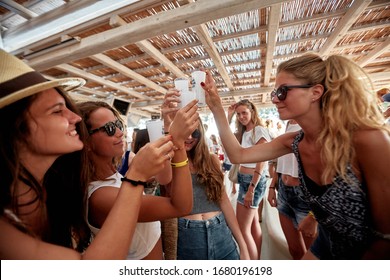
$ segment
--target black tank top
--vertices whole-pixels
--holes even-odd
[[[304,135],[302,130],[295,138],[292,147],[294,153],[297,159],[299,167],[298,172],[302,190],[306,201],[310,206],[318,222],[329,237],[329,247],[330,253],[334,259],[360,259],[369,246],[373,239],[374,235],[372,228],[372,222],[366,186],[357,177],[349,164],[346,173],[347,181],[337,175],[333,179],[331,184],[323,186],[318,185],[306,175],[301,161],[298,146],[299,142],[303,139]]]

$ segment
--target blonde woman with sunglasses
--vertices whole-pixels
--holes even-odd
[[[390,174],[387,169],[390,164],[390,132],[378,107],[376,94],[368,76],[357,64],[342,56],[332,55],[325,59],[315,54],[306,54],[281,63],[278,67],[274,90],[271,94],[272,101],[275,105],[282,120],[294,119],[300,126],[302,130],[281,135],[269,143],[254,146],[247,148],[241,147],[229,129],[218,92],[211,74],[207,72],[206,81],[203,86],[206,92],[207,103],[214,115],[223,144],[232,163],[242,163],[269,160],[293,152],[298,162],[298,175],[304,199],[308,204],[318,222],[318,236],[302,259],[360,259],[365,258],[390,259]]]

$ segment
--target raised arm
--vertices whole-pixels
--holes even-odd
[[[32,237],[19,230],[8,222],[3,215],[0,219],[0,226],[2,229],[2,234],[0,240],[0,258],[3,259],[125,259],[132,239],[138,217],[143,189],[141,185],[136,186],[128,182],[123,182],[121,187],[118,191],[116,199],[99,233],[83,254],[81,254],[72,249],[47,243]],[[146,146],[134,159],[132,168],[127,172],[126,177],[136,181],[145,181],[153,175],[159,172],[163,167],[166,160],[164,156],[168,153],[173,154],[173,144],[170,140],[170,137],[164,137],[153,143]]]
[[[221,140],[228,156],[232,163],[243,163],[260,162],[273,159],[285,154],[291,152],[291,148],[292,138],[288,136],[280,137],[271,142],[253,146],[249,148],[242,148],[231,130],[224,111],[220,97],[219,97],[217,88],[213,78],[210,72],[206,70],[206,79],[202,86],[205,90],[207,104],[214,116]]]
[[[173,142],[177,149],[171,163],[172,163],[172,169],[173,177],[170,192],[171,203],[177,208],[181,209],[180,216],[187,215],[192,210],[193,196],[191,174],[189,168],[187,154],[185,149],[184,142],[199,125],[199,116],[197,112],[197,101],[193,101],[177,112],[171,125],[170,126],[169,132],[172,136]]]
[[[188,163],[187,154],[184,146],[184,142],[195,129],[198,125],[198,117],[196,101],[193,101],[183,108],[178,111],[173,118],[172,122],[169,126],[169,133],[175,146],[175,153],[170,163],[170,167],[172,164],[172,181],[170,185],[170,197],[165,197],[145,196],[143,204],[141,208],[140,221],[150,221],[150,219],[155,220],[160,220],[187,215],[191,211],[193,199],[192,186],[192,181]]]
[[[390,174],[387,169],[390,163],[390,137],[386,132],[377,130],[362,130],[355,133],[356,135],[354,138],[357,158],[362,178],[366,179],[370,207],[374,230],[378,233],[378,237],[363,257],[371,259],[390,259],[390,224],[389,220],[390,214]]]

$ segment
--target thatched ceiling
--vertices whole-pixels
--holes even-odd
[[[166,1],[144,0],[89,1],[37,0],[24,1],[0,0],[1,35],[0,47],[25,59],[28,64],[45,74],[49,79],[70,76],[79,76],[87,79],[87,84],[72,96],[80,99],[95,98],[110,101],[114,96],[131,101],[131,113],[147,117],[158,112],[165,92],[173,86],[173,80],[177,77],[188,76],[196,69],[207,68],[214,72],[225,105],[241,98],[248,98],[261,107],[270,105],[269,92],[273,89],[276,67],[280,62],[309,51],[314,51],[325,57],[331,54],[342,54],[354,60],[370,73],[377,89],[390,86],[390,1],[344,0],[321,1],[317,0],[297,0],[293,1],[273,0],[198,0]]]

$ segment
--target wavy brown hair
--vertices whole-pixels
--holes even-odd
[[[222,193],[224,190],[223,178],[223,174],[220,166],[216,164],[215,160],[213,160],[213,156],[210,152],[205,138],[205,133],[201,119],[199,117],[199,125],[197,129],[200,131],[200,137],[198,143],[191,150],[187,152],[188,157],[190,158],[194,168],[197,173],[197,177],[200,183],[206,185],[206,193],[209,200],[217,202],[221,201]]]
[[[101,108],[105,108],[109,110],[113,113],[115,117],[123,123],[123,121],[118,111],[110,105],[108,103],[100,101],[85,101],[87,102],[83,102],[77,103],[77,106],[80,112],[87,129],[87,131],[90,131],[92,127],[90,121],[90,115],[96,110]],[[100,180],[102,179],[97,177],[93,175],[96,175],[96,169],[92,161],[93,160],[90,160],[90,164],[92,169],[92,176],[91,181]],[[114,166],[116,169],[120,166],[122,159],[122,157],[113,157],[112,162]],[[88,133],[87,142],[88,142],[89,135]],[[125,124],[122,125],[125,127]]]
[[[89,166],[87,162],[87,156],[84,150],[60,156],[53,164],[46,173],[42,185],[20,162],[20,143],[29,144],[27,139],[31,138],[28,123],[31,118],[28,109],[38,95],[32,95],[0,109],[0,118],[7,121],[0,122],[0,130],[8,133],[0,133],[0,176],[2,184],[0,191],[1,214],[5,217],[21,231],[50,243],[76,249],[81,252],[88,246],[90,239],[90,232],[85,219],[86,192],[89,178]],[[21,222],[11,219],[5,215],[5,209],[11,210],[16,216],[22,219],[24,214],[19,210],[25,205],[30,205],[38,201],[38,207],[32,211],[40,211],[39,228],[33,232]],[[34,195],[31,200],[21,205],[15,186],[19,180],[26,184]],[[57,91],[64,97],[66,106],[78,115],[79,113],[73,102],[67,95],[58,89]],[[81,141],[87,137],[86,127],[81,122],[75,125]]]
[[[320,84],[325,88],[320,102],[323,123],[322,128],[317,140],[321,147],[321,158],[325,165],[325,169],[322,178],[324,184],[337,174],[346,179],[346,168],[356,156],[353,141],[354,132],[358,129],[365,129],[369,128],[373,129],[386,130],[389,134],[389,128],[386,127],[384,118],[377,104],[377,96],[369,77],[362,68],[350,60],[342,56],[336,55],[331,55],[325,60],[316,54],[309,53],[284,62],[278,66],[277,73],[284,72],[290,73],[296,78],[308,84],[316,85]]]

